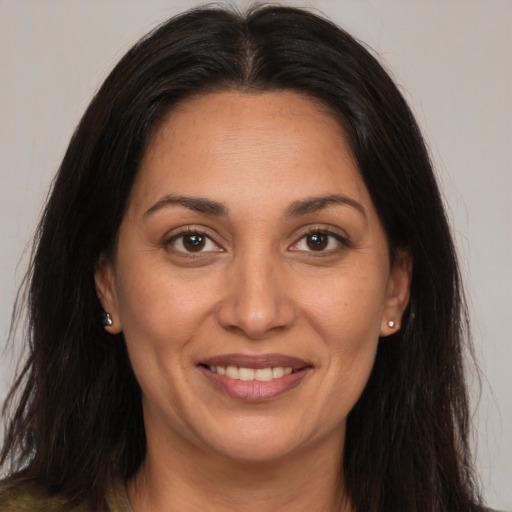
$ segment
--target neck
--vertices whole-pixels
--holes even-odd
[[[150,443],[148,438],[148,448],[146,461],[127,487],[129,497],[135,512],[172,512],[176,511],[185,512],[201,510],[220,512],[239,510],[246,512],[347,512],[351,510],[344,493],[341,472],[341,452],[343,443],[339,443],[339,450],[334,453],[332,440],[286,456],[277,460],[258,462],[233,460],[215,453],[207,453],[197,447],[189,446],[185,449],[177,449],[175,444]]]

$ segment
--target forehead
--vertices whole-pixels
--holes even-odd
[[[324,195],[336,191],[350,194],[357,200],[368,199],[368,195],[340,122],[321,102],[293,92],[267,92],[261,93],[221,92],[196,96],[182,102],[166,116],[149,143],[132,193],[137,201],[150,202],[163,193],[210,196],[228,203],[236,198],[244,198],[248,201],[254,200],[260,190],[266,190],[290,200],[307,195]]]

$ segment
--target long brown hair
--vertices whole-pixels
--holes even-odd
[[[404,316],[402,330],[380,343],[372,375],[359,401],[349,415],[342,472],[354,509],[363,512],[477,511],[479,498],[468,447],[468,405],[463,370],[464,345],[469,342],[463,296],[454,246],[426,147],[410,109],[392,80],[374,57],[350,35],[324,18],[292,7],[256,7],[243,16],[229,9],[210,7],[196,9],[169,20],[135,45],[115,67],[90,104],[74,134],[56,178],[35,238],[35,248],[28,276],[28,358],[7,399],[6,410],[11,411],[0,464],[12,463],[11,481],[36,480],[50,492],[63,496],[70,505],[85,502],[100,508],[109,482],[131,478],[144,460],[146,449],[140,390],[132,372],[122,334],[112,337],[102,329],[93,277],[98,258],[111,250],[146,143],[164,115],[187,96],[217,90],[296,91],[324,102],[344,126],[361,173],[387,233],[391,250],[407,246],[414,260],[410,302]]]

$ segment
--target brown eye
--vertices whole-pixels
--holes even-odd
[[[178,253],[189,253],[222,252],[222,248],[217,245],[209,236],[201,232],[190,231],[186,231],[176,235],[167,243],[171,247]]]
[[[187,251],[194,252],[201,251],[204,247],[206,243],[206,238],[202,235],[198,233],[191,233],[193,234],[183,235],[183,246]]]
[[[313,253],[317,253],[318,256],[325,256],[337,254],[343,251],[343,249],[350,246],[349,242],[344,238],[338,234],[328,231],[318,230],[313,230],[301,236],[296,243],[288,249],[294,252]]]
[[[314,233],[306,236],[306,243],[309,248],[314,251],[320,251],[324,250],[327,246],[329,241],[329,235],[322,233]]]

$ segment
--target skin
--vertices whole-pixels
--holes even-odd
[[[347,417],[369,378],[379,340],[397,330],[409,296],[411,264],[408,254],[400,250],[391,266],[386,236],[338,121],[320,103],[292,92],[253,93],[225,92],[202,95],[185,101],[166,118],[149,145],[128,202],[113,258],[103,258],[96,274],[98,297],[113,319],[112,333],[123,331],[134,370],[141,387],[148,448],[146,462],[127,487],[135,512],[181,510],[308,511],[351,510],[343,495],[343,480],[339,473]],[[233,353],[256,355],[276,353],[300,358],[309,365],[306,376],[296,386],[274,398],[257,402],[238,399],[214,386],[197,364],[206,358]],[[203,198],[221,205],[224,212],[198,211],[196,203],[167,200],[171,197]],[[200,251],[187,250],[187,229],[206,237]],[[316,233],[324,245],[319,249],[312,242]],[[310,209],[292,207],[308,199]]]

